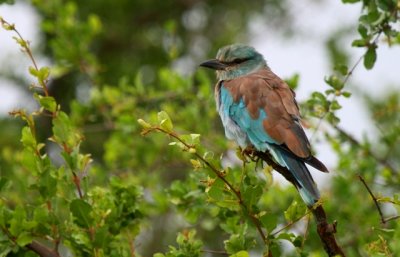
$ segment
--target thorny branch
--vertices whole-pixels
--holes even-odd
[[[327,221],[326,214],[321,204],[317,205],[309,209],[314,215],[317,225],[317,232],[321,240],[325,250],[328,256],[334,256],[338,255],[341,256],[345,256],[343,251],[337,242],[334,234],[336,233],[336,222],[330,225]],[[282,175],[290,182],[295,185],[295,180],[293,176],[288,169],[279,165],[273,161],[272,157],[269,153],[253,150],[250,154],[254,156],[259,158],[264,161]]]

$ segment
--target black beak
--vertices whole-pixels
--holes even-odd
[[[228,66],[227,64],[223,63],[220,61],[216,59],[210,59],[212,60],[208,60],[200,64],[199,66],[205,67],[217,70],[223,70],[227,68]]]

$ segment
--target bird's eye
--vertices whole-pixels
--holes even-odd
[[[247,58],[235,58],[232,62],[232,63],[237,64],[243,63],[244,62],[248,60]]]

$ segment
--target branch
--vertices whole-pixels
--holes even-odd
[[[23,51],[27,54],[32,63],[34,67],[33,68],[37,71],[39,71],[39,68],[37,64],[29,46],[29,41],[25,40],[16,28],[15,24],[11,24],[7,22],[7,21],[0,17],[0,22],[3,27],[5,30],[14,31],[17,35],[17,37],[13,37],[21,47]],[[49,96],[49,94],[47,84],[47,79],[40,79],[38,76],[38,80],[41,87],[40,87],[43,91],[45,95],[45,96]]]
[[[42,257],[60,257],[60,256],[56,251],[51,249],[39,242],[34,240],[29,244],[25,247]]]
[[[232,191],[238,200],[239,204],[247,215],[251,218],[250,219],[255,226],[262,239],[265,244],[268,240],[264,233],[262,229],[260,220],[249,210],[242,197],[241,192],[234,187],[225,177],[223,173],[215,167],[196,151],[191,152],[190,150],[195,148],[194,146],[187,143],[183,140],[175,133],[171,131],[168,131],[160,127],[156,126],[147,129],[141,134],[144,135],[153,130],[159,131],[166,134],[182,143],[186,149],[193,154],[211,170],[213,171],[218,178],[222,180],[227,187]]]
[[[400,218],[400,215],[393,215],[395,216],[391,216],[385,219],[385,222],[387,222],[398,219]]]
[[[386,222],[385,217],[384,219],[383,213],[380,207],[377,199],[372,192],[362,176],[358,174],[359,175],[357,175],[359,179],[363,184],[366,188],[368,192],[373,200],[378,211],[381,219],[381,223],[385,224]]]
[[[361,62],[367,53],[368,49],[357,59],[357,60],[350,69],[345,76],[343,80],[343,88],[347,83],[350,78],[353,74],[355,70]],[[322,122],[330,111],[329,111],[331,104],[335,99],[336,101],[337,96],[338,95],[334,94],[331,101],[329,101],[327,110],[320,118],[310,139],[310,143],[314,139],[318,130],[322,123]],[[376,45],[380,37],[383,32],[383,28],[379,30],[372,42],[373,45]]]
[[[336,233],[336,222],[330,225],[327,221],[327,217],[322,205],[320,204],[308,209],[313,213],[315,218],[317,226],[317,232],[321,240],[325,250],[328,256],[334,256],[338,255],[341,256],[345,256],[343,251],[336,241],[334,234]],[[253,149],[249,151],[251,151],[251,155],[259,158],[264,161],[274,169],[282,175],[290,182],[295,185],[295,179],[288,169],[279,165],[273,161],[272,157],[269,153],[257,151]]]

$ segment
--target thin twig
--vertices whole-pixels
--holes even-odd
[[[333,102],[336,100],[337,96],[338,95],[334,94],[331,101],[329,102],[328,109],[319,119],[319,120],[311,137],[310,136],[310,141],[311,143],[314,139],[318,130],[326,116],[329,112],[330,107],[332,102]],[[361,62],[365,56],[368,50],[368,48],[358,59],[351,68],[348,72],[343,80],[343,87],[344,87],[355,70]],[[373,41],[372,45],[376,45],[380,37],[383,32],[383,30],[380,30],[377,34]]]
[[[3,26],[4,24],[8,26],[8,28],[16,33],[18,37],[23,43],[19,43],[30,59],[36,71],[40,71],[39,70],[38,66],[29,46],[29,41],[25,40],[19,32],[15,27],[15,25],[13,24],[8,23],[7,21],[1,18],[0,22],[1,22]],[[40,86],[41,84],[41,89],[42,89],[45,95],[45,96],[49,96],[48,88],[47,85],[47,81],[41,80],[39,82]]]
[[[303,249],[305,244],[305,242],[307,238],[309,232],[311,217],[310,219],[310,215],[307,215],[307,217],[306,230],[305,230],[301,246],[301,249]]]
[[[385,224],[386,222],[385,217],[384,219],[383,213],[380,207],[377,199],[365,181],[363,177],[359,174],[357,176],[359,179],[363,184],[369,193],[374,202],[375,205],[379,213],[381,219],[381,223]]]
[[[291,221],[281,228],[276,231],[270,234],[273,236],[274,236],[285,230],[293,225],[311,213],[311,210],[308,210],[305,214],[300,217],[296,218],[296,219]]]
[[[218,178],[222,180],[227,187],[232,191],[238,200],[239,204],[248,216],[255,226],[262,239],[265,244],[268,240],[263,231],[261,226],[261,222],[259,220],[248,208],[243,199],[239,190],[235,189],[235,187],[225,178],[224,174],[215,167],[204,158],[199,153],[195,152],[193,154],[200,160],[217,175]],[[164,133],[174,138],[184,145],[188,149],[194,148],[194,146],[188,144],[183,140],[175,133],[164,129],[160,127],[152,127],[147,130],[146,133],[152,130],[156,130]]]
[[[393,215],[395,216],[391,216],[385,219],[385,223],[390,221],[395,220],[400,218],[400,215]]]

